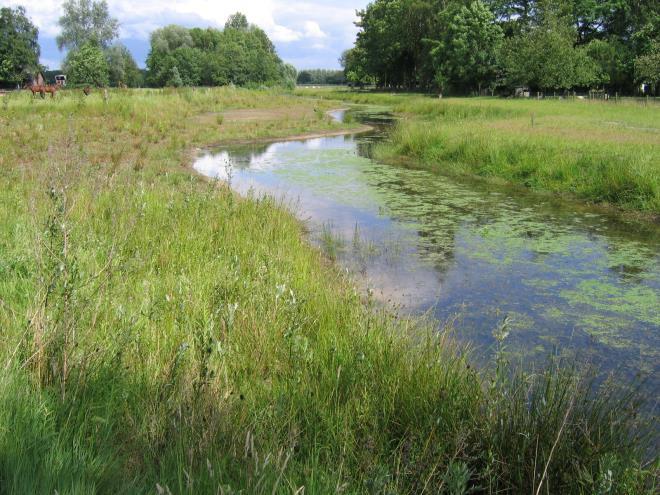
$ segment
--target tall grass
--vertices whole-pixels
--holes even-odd
[[[660,105],[631,102],[509,100],[488,98],[458,99],[434,99],[422,96],[357,93],[335,91],[311,93],[320,96],[345,99],[356,103],[386,105],[404,117],[391,135],[391,139],[376,150],[376,156],[382,160],[398,162],[443,173],[501,179],[537,190],[570,195],[591,202],[612,204],[625,209],[645,212],[655,217],[660,212]]]
[[[282,133],[267,120],[244,122],[205,120],[210,108],[298,108],[301,116],[281,125],[287,130],[319,130],[334,125],[314,117],[320,103],[278,94],[225,89],[208,91],[113,93],[107,105],[98,97],[84,100],[73,93],[51,103],[14,96],[3,116],[0,149],[0,408],[0,493],[524,493],[653,493],[656,464],[637,411],[637,395],[608,395],[609,386],[596,391],[576,373],[550,368],[535,376],[511,371],[502,358],[495,374],[472,368],[465,350],[457,347],[446,332],[378,309],[306,243],[300,224],[277,203],[264,197],[238,198],[224,185],[205,181],[185,167],[192,147],[220,140]]]

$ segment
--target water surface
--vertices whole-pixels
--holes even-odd
[[[440,325],[451,319],[457,336],[475,346],[478,355],[487,356],[494,347],[493,331],[507,318],[510,331],[506,346],[529,362],[541,361],[557,348],[631,379],[640,373],[648,377],[647,386],[655,396],[660,390],[660,237],[657,225],[635,226],[574,204],[559,203],[550,198],[497,186],[473,183],[382,164],[369,158],[370,143],[381,135],[374,133],[357,136],[341,136],[208,151],[194,165],[201,174],[226,180],[240,193],[270,194],[283,199],[311,227],[312,239],[352,272],[357,283],[403,311],[432,314]]]

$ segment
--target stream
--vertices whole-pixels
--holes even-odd
[[[500,185],[453,178],[379,163],[370,158],[371,145],[385,136],[389,116],[355,112],[353,116],[376,127],[369,133],[207,150],[193,165],[200,174],[228,181],[239,194],[270,195],[282,200],[310,229],[312,241],[351,273],[357,286],[404,313],[431,315],[440,328],[450,323],[457,338],[470,344],[478,359],[489,359],[495,347],[494,330],[507,324],[506,349],[527,364],[543,363],[550,354],[565,353],[629,381],[641,376],[651,397],[657,397],[660,389],[660,233],[657,225],[633,224],[594,208]],[[343,119],[343,112],[336,112],[335,118]]]

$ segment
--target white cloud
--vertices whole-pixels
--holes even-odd
[[[286,43],[301,40],[302,34],[289,28],[284,26],[274,26],[268,34],[272,41],[277,42],[281,42]]]
[[[57,22],[61,14],[61,8],[59,4],[54,2],[44,2],[38,6],[35,4],[26,6],[26,10],[33,23],[39,28],[40,34],[51,37],[53,37],[59,34],[59,28]],[[10,7],[25,6],[26,2],[22,0],[2,0],[1,5]]]
[[[305,37],[312,38],[316,38],[318,39],[325,38],[328,36],[321,29],[319,24],[315,21],[308,20],[304,24],[304,29]]]

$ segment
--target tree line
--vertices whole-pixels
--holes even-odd
[[[79,85],[136,87],[146,85],[157,87],[169,86],[226,85],[296,85],[297,70],[292,66],[284,63],[277,54],[274,46],[263,30],[249,23],[243,14],[237,13],[230,17],[222,30],[214,29],[188,28],[172,25],[154,31],[150,38],[151,48],[146,62],[147,71],[141,71],[128,49],[118,41],[119,22],[110,15],[106,0],[66,0],[63,5],[63,14],[59,20],[61,32],[56,39],[59,50],[68,50],[62,68],[70,84]],[[46,71],[39,63],[38,29],[32,24],[23,7],[0,9],[0,85],[14,86],[28,80],[37,72]]]
[[[643,82],[656,92],[660,81],[660,3],[654,0],[376,0],[358,13],[356,46],[343,53],[341,60],[347,80],[353,84],[375,84],[381,87],[448,91],[459,94],[466,94],[525,86],[534,91],[559,91],[596,88],[633,94]]]
[[[296,77],[296,70],[293,66],[283,63],[277,54],[274,46],[264,31],[258,27],[249,23],[243,14],[237,12],[228,19],[223,30],[210,28],[204,29],[196,28],[188,29],[180,26],[172,25],[156,30],[151,36],[151,50],[147,59],[147,82],[154,86],[195,86],[199,85],[214,86],[230,84],[241,85],[266,85],[285,84],[291,86],[295,85]]]
[[[307,69],[299,71],[297,78],[297,84],[306,85],[304,84],[319,85],[342,85],[346,83],[345,75],[343,70],[321,69]]]

